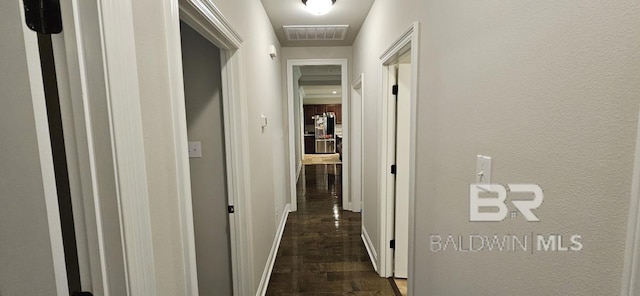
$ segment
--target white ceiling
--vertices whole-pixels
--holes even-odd
[[[321,16],[313,15],[307,11],[301,0],[261,0],[278,38],[282,46],[286,47],[301,46],[351,46],[374,1],[375,0],[337,0],[329,13]],[[345,40],[317,41],[288,41],[285,37],[283,27],[285,25],[350,25]]]
[[[341,65],[323,65],[321,66],[301,66],[300,69],[301,76],[299,80],[300,85],[341,85]]]
[[[301,92],[303,95],[303,105],[312,104],[340,104],[342,100],[342,93],[340,85],[308,85],[306,86],[301,86]]]
[[[305,86],[301,86],[305,98],[341,98],[342,91],[340,85],[309,85]]]
[[[341,79],[341,66],[337,65],[324,65],[320,66],[316,65],[311,65],[309,66],[295,66],[299,67],[301,75],[299,82],[301,93],[303,97],[304,104],[337,104],[341,103],[342,96]]]

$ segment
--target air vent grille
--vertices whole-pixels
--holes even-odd
[[[302,26],[283,26],[286,38],[290,41],[299,41],[322,40],[330,41],[339,40],[345,40],[349,26],[350,25],[322,25],[318,26],[308,25]]]

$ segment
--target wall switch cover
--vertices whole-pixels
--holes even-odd
[[[201,158],[202,156],[201,142],[197,141],[199,142],[188,142],[188,147],[189,157],[192,158]]]
[[[492,158],[488,156],[478,155],[477,156],[476,181],[477,184],[490,184],[491,180],[491,162]]]

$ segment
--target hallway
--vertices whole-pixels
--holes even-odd
[[[290,212],[267,291],[267,295],[395,295],[388,280],[378,276],[369,260],[367,252],[360,236],[361,230],[361,214],[342,210],[341,191],[341,165],[308,165],[303,167],[297,186],[298,194],[298,212]]]

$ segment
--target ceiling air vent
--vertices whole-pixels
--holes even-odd
[[[304,41],[317,40],[321,41],[323,40],[327,41],[344,40],[346,37],[349,25],[302,25],[298,26],[283,26],[286,38],[290,41]]]

